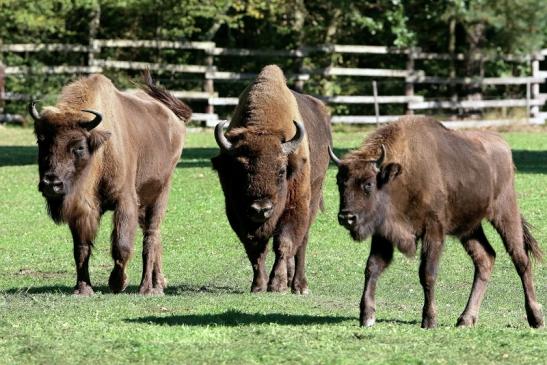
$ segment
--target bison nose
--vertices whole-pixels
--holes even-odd
[[[347,212],[340,212],[338,216],[338,220],[340,225],[342,225],[347,228],[354,226],[357,220],[357,216],[354,214]]]
[[[62,181],[54,174],[50,173],[46,173],[42,181],[42,191],[44,195],[51,196],[56,196],[64,194],[64,185]]]
[[[251,218],[256,221],[263,221],[271,217],[273,210],[273,203],[269,200],[262,200],[260,201],[256,201],[250,205],[250,210]]]

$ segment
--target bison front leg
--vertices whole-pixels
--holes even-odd
[[[114,229],[112,233],[112,257],[114,261],[114,266],[109,279],[109,286],[113,293],[118,293],[124,290],[127,286],[127,276],[125,272],[126,266],[133,252],[135,233],[138,221],[138,211],[136,199],[130,198],[125,198],[119,202],[114,214]]]
[[[266,291],[268,281],[267,278],[267,274],[265,268],[265,260],[267,253],[267,241],[261,241],[257,242],[248,242],[244,244],[246,252],[251,264],[253,271],[253,279],[251,287],[251,292],[261,292]]]
[[[422,243],[421,259],[419,271],[420,282],[423,288],[424,294],[424,302],[421,328],[432,328],[436,326],[436,309],[434,295],[434,288],[436,280],[440,255],[442,250],[443,236],[440,232],[440,229],[435,227],[431,230],[434,232],[428,232],[427,231]]]
[[[91,250],[96,233],[98,222],[98,217],[87,217],[87,219],[79,219],[76,224],[70,224],[74,247],[74,256],[76,267],[77,280],[74,290],[74,295],[83,295],[85,296],[94,294],[90,280],[89,269],[89,259],[91,254]]]
[[[372,237],[371,248],[365,270],[365,283],[360,305],[360,325],[368,327],[375,325],[375,294],[377,281],[384,270],[388,267],[392,260],[394,251],[392,243],[379,236],[376,235]]]
[[[268,291],[275,292],[283,292],[288,290],[288,270],[287,261],[291,258],[292,248],[293,244],[291,238],[286,235],[281,234],[274,237],[273,247],[274,246],[275,259],[274,264],[271,272],[268,284]]]
[[[297,294],[301,294],[305,295],[309,294],[308,284],[305,272],[306,264],[306,251],[308,240],[308,233],[306,233],[303,239],[301,244],[298,248],[294,259],[295,263],[294,278],[290,278],[289,283],[288,283],[291,287],[292,293]]]

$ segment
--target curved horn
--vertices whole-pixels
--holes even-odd
[[[330,145],[328,146],[328,150],[330,158],[335,165],[339,167],[341,165],[341,161],[340,160],[335,154]]]
[[[84,109],[85,110],[81,110],[81,111],[89,113],[95,115],[95,117],[93,120],[84,122],[80,122],[79,125],[89,131],[93,129],[98,126],[101,122],[102,121],[102,117],[101,113],[95,111]]]
[[[226,121],[220,121],[215,127],[215,139],[221,150],[229,154],[232,148],[232,143],[228,140],[224,134],[223,129],[226,123]]]
[[[382,143],[381,148],[381,152],[380,156],[376,161],[375,163],[378,168],[380,167],[385,159],[386,154],[386,150],[384,145]]]
[[[37,111],[36,106],[36,101],[32,100],[29,104],[28,109],[29,113],[34,120],[34,121],[38,121],[40,118],[40,113]]]
[[[305,134],[305,129],[302,123],[292,120],[295,125],[296,129],[296,133],[294,137],[290,140],[286,142],[282,143],[282,150],[285,155],[287,155],[294,152],[302,141]]]

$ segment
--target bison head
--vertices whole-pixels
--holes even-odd
[[[34,120],[34,129],[38,146],[39,182],[38,189],[49,203],[61,200],[69,193],[74,182],[85,170],[93,154],[109,137],[111,133],[93,129],[101,123],[102,117],[100,113],[89,110],[84,110],[77,112],[64,113],[57,109],[53,113],[51,109],[41,115],[36,109],[35,102],[30,102],[29,111]],[[88,114],[94,115],[94,119],[87,121],[83,118]],[[50,210],[53,218],[57,221],[61,218]]]
[[[329,152],[331,160],[338,166],[337,181],[340,197],[338,220],[341,225],[348,229],[353,239],[357,241],[366,240],[382,222],[385,216],[385,209],[388,203],[389,196],[388,191],[390,183],[401,171],[401,165],[397,163],[383,164],[387,154],[385,147],[381,145],[378,158],[372,160],[363,158],[358,154],[352,154],[348,157],[341,160],[337,158],[329,145]]]
[[[218,172],[220,181],[225,195],[228,217],[232,225],[245,226],[250,229],[256,228],[268,221],[275,221],[284,209],[289,181],[298,172],[300,165],[297,158],[293,156],[304,137],[305,131],[302,123],[294,122],[296,129],[296,134],[290,141],[284,141],[281,133],[270,132],[251,128],[234,128],[225,135],[223,129],[224,123],[219,123],[215,130],[215,137],[222,153],[212,159],[213,167]]]

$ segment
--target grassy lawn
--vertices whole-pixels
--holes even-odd
[[[438,329],[420,330],[423,296],[418,277],[418,259],[408,259],[397,253],[393,263],[380,280],[377,292],[377,325],[367,329],[358,327],[358,304],[362,290],[364,266],[370,243],[354,243],[336,220],[338,198],[335,186],[335,167],[329,168],[325,191],[326,209],[313,224],[308,251],[308,278],[311,295],[249,294],[252,272],[242,246],[226,221],[222,191],[208,159],[218,152],[211,131],[189,132],[182,162],[176,170],[167,216],[162,228],[164,247],[164,271],[170,283],[165,296],[145,297],[136,294],[141,272],[140,238],[129,268],[130,284],[126,293],[115,295],[109,293],[107,282],[112,265],[109,250],[111,213],[104,217],[91,261],[91,278],[97,295],[87,298],[71,296],[75,275],[70,234],[67,226],[55,226],[46,214],[43,200],[37,190],[36,149],[31,129],[0,128],[0,364],[125,363],[372,363],[545,364],[547,360],[547,331],[529,329],[525,318],[523,293],[518,276],[499,239],[487,223],[487,234],[498,255],[491,282],[481,309],[479,324],[473,329],[458,329],[453,326],[465,306],[471,287],[473,269],[471,261],[459,243],[451,238],[446,242],[437,283]],[[547,134],[545,130],[503,133],[512,146],[518,172],[516,181],[522,212],[535,228],[534,234],[547,252]],[[358,146],[365,132],[357,129],[346,129],[335,132],[336,153]],[[535,283],[540,304],[547,304],[547,269],[545,263],[534,266]],[[270,251],[269,266],[274,261]]]

